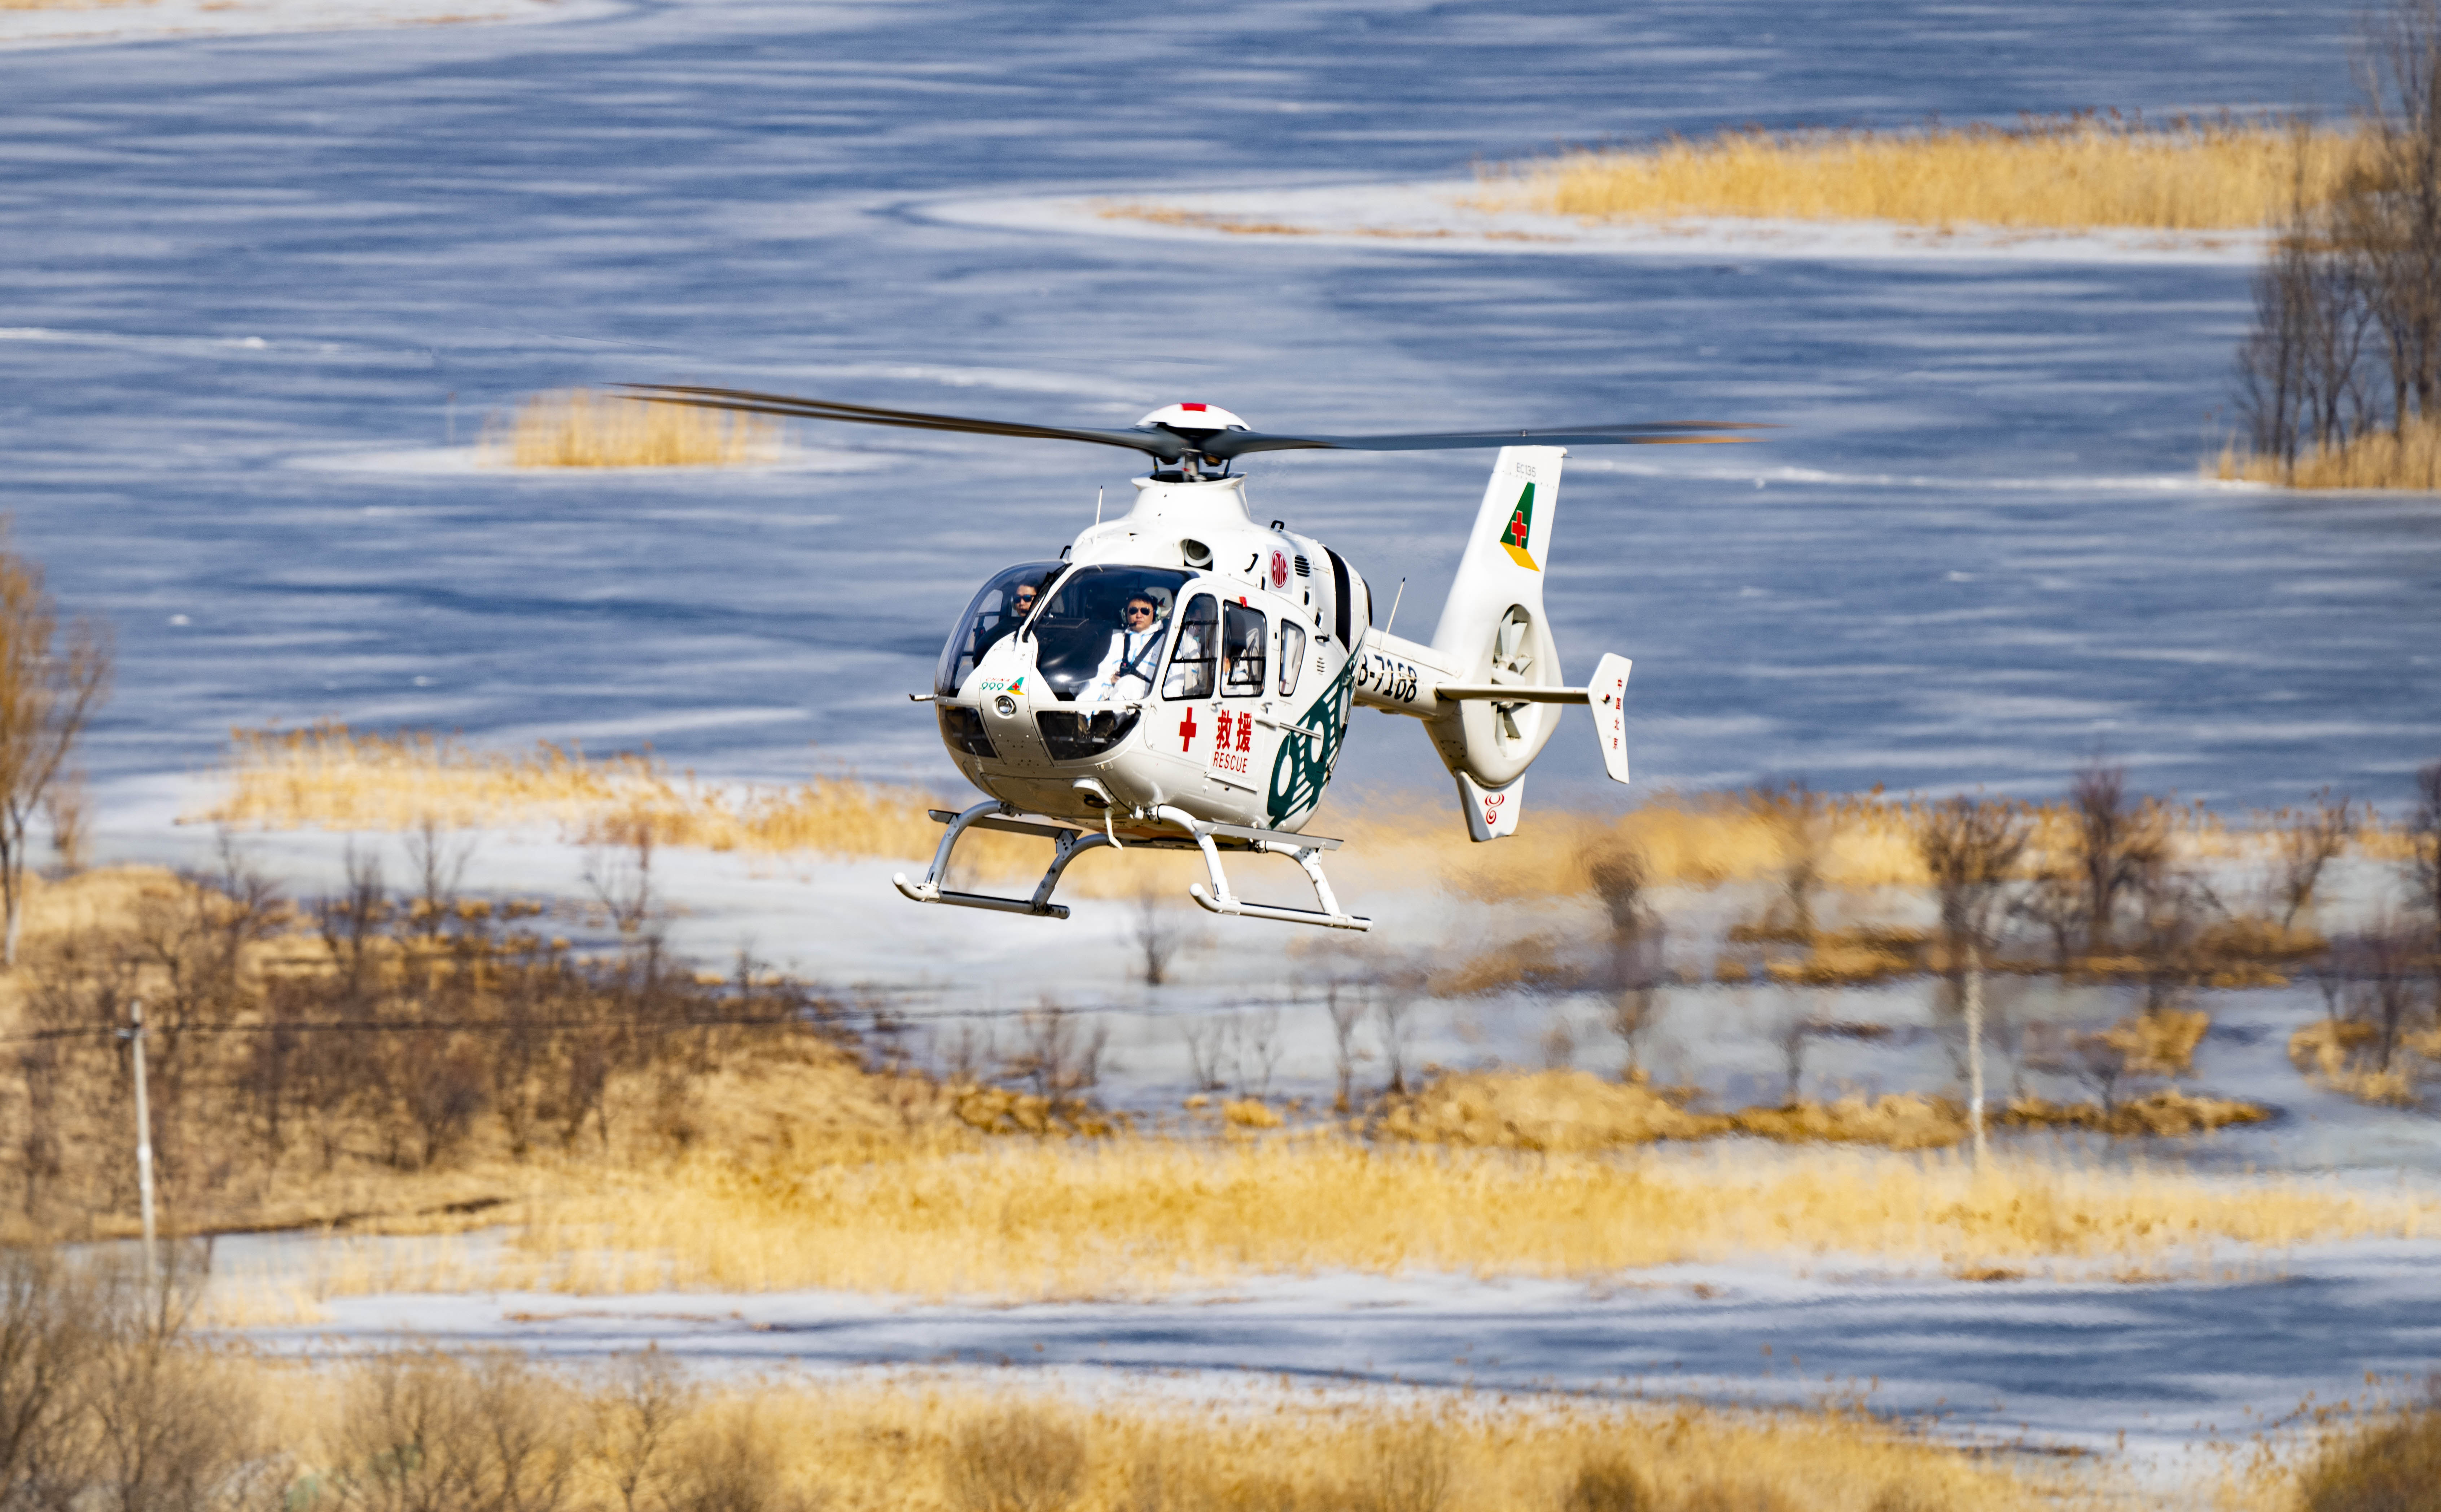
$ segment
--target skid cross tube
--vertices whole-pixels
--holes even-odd
[[[1231,890],[1213,837],[1217,831],[1238,830],[1242,827],[1214,825],[1165,804],[1152,810],[1152,817],[1189,832],[1202,855],[1213,885],[1208,893],[1201,883],[1190,883],[1189,894],[1201,907],[1214,913],[1362,931],[1370,929],[1371,919],[1348,914],[1341,909],[1322,871],[1319,855],[1335,842],[1305,843],[1282,832],[1252,832],[1248,848],[1259,853],[1289,855],[1296,860],[1313,886],[1321,909],[1297,909],[1250,902],[1238,898]]]
[[[949,826],[922,883],[911,883],[902,872],[892,878],[898,891],[913,901],[1060,919],[1070,917],[1068,908],[1048,902],[1067,866],[1083,851],[1113,843],[1108,836],[1019,816],[1011,805],[993,800],[954,815],[942,811],[931,811],[931,817]],[[1056,844],[1054,859],[1030,898],[1023,899],[945,890],[941,885],[958,840],[973,827],[1048,838]]]

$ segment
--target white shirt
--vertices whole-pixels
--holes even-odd
[[[1078,704],[1132,701],[1150,695],[1165,627],[1158,625],[1141,632],[1118,631],[1112,634],[1110,645],[1093,678],[1077,697]]]

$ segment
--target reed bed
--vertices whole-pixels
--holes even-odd
[[[1728,132],[1699,140],[1676,137],[1647,147],[1579,151],[1486,171],[1481,184],[1487,207],[1532,209],[1599,221],[1717,216],[1808,220],[1871,220],[1940,227],[1962,224],[2034,229],[2142,228],[2179,232],[2254,230],[2282,224],[2299,202],[2317,205],[2333,196],[2361,152],[2358,135],[2275,120],[2223,118],[2149,122],[2138,117],[2030,117],[2016,126],[1931,126],[1916,131]]]
[[[190,819],[240,826],[403,832],[429,820],[458,829],[547,822],[580,843],[651,841],[727,853],[923,860],[942,833],[926,810],[963,807],[972,799],[848,778],[816,778],[796,785],[717,784],[669,768],[647,752],[592,756],[573,745],[544,742],[524,752],[489,751],[429,731],[369,732],[328,722],[300,729],[232,731],[226,797]],[[1800,853],[1824,888],[1921,887],[1928,881],[1915,840],[1926,804],[1876,795],[1806,795],[1784,790],[1657,796],[1621,816],[1542,812],[1498,845],[1474,845],[1442,798],[1331,801],[1310,828],[1350,840],[1349,860],[1378,876],[1429,877],[1485,899],[1581,894],[1591,886],[1590,869],[1622,846],[1639,853],[1648,882],[1705,887],[1781,877]],[[2263,837],[2194,805],[2154,804],[2145,817],[2185,853],[2201,857],[2244,856],[2260,850]],[[1017,876],[1040,870],[1048,849],[1037,840],[977,833],[961,844],[961,865],[983,876]],[[1135,855],[1123,864],[1089,858],[1065,885],[1088,895],[1124,893],[1142,882],[1144,864],[1173,870],[1182,888],[1193,859]],[[2062,803],[2035,805],[2034,854],[2072,854],[2073,814]],[[2397,833],[2370,821],[2356,837],[2364,855],[2388,857],[2399,848]]]
[[[1595,1279],[1651,1266],[1745,1253],[1848,1254],[1946,1266],[2050,1262],[2073,1271],[2139,1262],[2151,1270],[2223,1245],[2272,1249],[2309,1240],[2428,1234],[2441,1227],[2441,1205],[2404,1194],[2346,1193],[2282,1179],[2210,1180],[2171,1171],[2099,1172],[2025,1160],[1996,1162],[1981,1175],[1949,1156],[1745,1147],[1704,1155],[1600,1155],[1380,1145],[1329,1130],[1209,1140],[1128,1134],[1102,1141],[1025,1141],[877,1162],[691,1160],[646,1182],[620,1182],[534,1208],[508,1255],[443,1271],[448,1291],[471,1283],[613,1294],[667,1287],[763,1290],[823,1287],[896,1294],[1024,1301],[1147,1295],[1260,1274],[1453,1272]],[[346,1289],[382,1290],[419,1283],[373,1265]]]
[[[776,460],[786,433],[782,423],[770,417],[647,402],[579,388],[537,394],[525,402],[508,421],[487,425],[481,448],[491,464],[525,468],[556,467],[574,468],[713,466]]]
[[[648,752],[590,756],[575,746],[543,742],[522,752],[486,751],[429,731],[363,732],[327,722],[293,730],[233,730],[228,796],[195,819],[239,826],[404,832],[430,820],[448,829],[550,823],[579,843],[630,843],[647,836],[654,844],[743,853],[916,857],[930,855],[942,831],[925,812],[941,801],[915,790],[843,778],[816,778],[789,787],[702,783],[690,772],[675,773]],[[961,848],[989,866],[1022,867],[1033,849],[1017,837],[977,834]]]
[[[2084,1503],[2092,1479],[1944,1446],[1853,1408],[1764,1411],[1367,1394],[1258,1387],[1219,1401],[1100,1397],[980,1384],[911,1371],[841,1382],[713,1384],[690,1381],[650,1357],[629,1357],[600,1373],[563,1376],[504,1354],[416,1352],[321,1369],[245,1361],[256,1435],[280,1449],[290,1507],[363,1504],[450,1504],[479,1512],[521,1506],[825,1509],[829,1512],[1549,1512],[1552,1508],[1846,1512],[1959,1506],[1999,1509]],[[444,1501],[410,1501],[418,1492],[447,1491]],[[1612,1497],[1583,1501],[1585,1484]]]
[[[2441,490],[2441,421],[2413,418],[2402,435],[2385,427],[2361,434],[2334,448],[2310,447],[2292,464],[2278,457],[2253,454],[2232,443],[2204,470],[2218,480],[2266,483],[2308,490]]]

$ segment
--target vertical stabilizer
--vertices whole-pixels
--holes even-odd
[[[1557,653],[1545,618],[1543,592],[1564,449],[1551,446],[1512,446],[1500,451],[1430,646],[1456,682],[1553,687],[1562,681]],[[1428,721],[1437,748],[1448,768],[1483,790],[1505,789],[1517,781],[1549,737],[1560,710],[1549,704],[1468,701]],[[1469,812],[1470,829],[1479,828],[1480,812]]]

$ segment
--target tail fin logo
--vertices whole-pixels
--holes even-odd
[[[1516,563],[1529,570],[1541,571],[1539,565],[1529,553],[1535,488],[1535,483],[1530,481],[1526,484],[1498,542]]]

